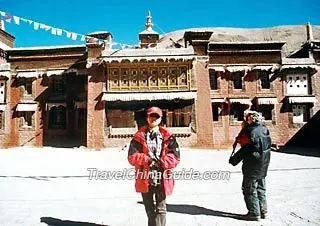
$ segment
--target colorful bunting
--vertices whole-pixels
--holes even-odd
[[[67,38],[74,40],[77,40],[79,37],[81,41],[91,42],[90,43],[102,42],[106,42],[106,40],[102,40],[89,36],[73,32],[72,32],[58,28],[53,27],[48,25],[37,22],[24,18],[23,18],[6,13],[7,12],[0,11],[0,20],[2,20],[6,22],[11,23],[12,19],[13,19],[14,24],[19,25],[21,21],[30,25],[33,25],[33,29],[36,30],[43,29],[41,30],[49,31],[50,29],[51,34],[55,36],[62,36],[63,32],[65,34]],[[108,44],[112,46],[117,46],[121,48],[121,49],[128,48],[132,48],[135,46],[113,42]]]

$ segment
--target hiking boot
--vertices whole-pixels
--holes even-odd
[[[242,216],[241,219],[249,221],[259,221],[260,217],[259,215],[255,215],[251,213],[247,213],[247,214]]]
[[[261,218],[262,219],[266,219],[268,215],[267,212],[263,213],[261,211],[261,216],[260,214]]]

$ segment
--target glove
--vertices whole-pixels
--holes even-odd
[[[231,166],[236,166],[237,164],[237,162],[234,156],[231,156],[229,159],[229,164],[233,165]]]

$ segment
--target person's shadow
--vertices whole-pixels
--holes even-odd
[[[208,209],[204,207],[196,206],[198,205],[180,204],[166,204],[167,210],[167,212],[171,212],[184,214],[195,215],[204,215],[222,217],[232,218],[236,219],[241,220],[243,219],[243,215],[234,213],[220,211]],[[137,203],[142,204],[144,203],[140,201]]]
[[[41,217],[40,220],[40,222],[46,223],[49,226],[107,226],[109,225],[95,224],[96,223],[82,222],[77,221],[63,220],[59,219],[50,217]]]

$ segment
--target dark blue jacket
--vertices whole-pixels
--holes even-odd
[[[230,158],[230,163],[234,165],[238,163],[243,160],[242,172],[245,177],[256,179],[260,179],[264,178],[267,174],[267,172],[270,160],[271,142],[270,133],[266,126],[265,126],[260,123],[253,123],[246,128],[246,132],[250,138],[251,143],[243,146],[237,153]]]

